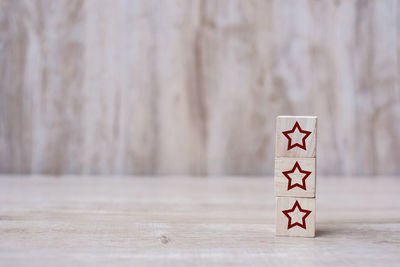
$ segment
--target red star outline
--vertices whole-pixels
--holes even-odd
[[[288,140],[288,146],[287,150],[289,150],[297,146],[298,147],[304,150],[306,150],[306,145],[305,141],[307,137],[311,134],[311,131],[308,131],[302,130],[298,122],[297,120],[292,129],[293,130],[284,131],[282,132]],[[288,135],[295,132],[296,128],[298,129],[300,133],[305,134],[303,138],[302,139],[302,145],[298,144],[300,143],[294,143],[296,144],[292,145],[292,138]]]
[[[292,209],[282,211],[284,214],[288,219],[288,230],[292,228],[293,227],[298,226],[304,229],[306,229],[306,224],[305,220],[309,215],[312,211],[303,209],[301,207],[297,200],[293,206]],[[297,222],[293,224],[292,223],[292,219],[290,215],[288,214],[295,211],[296,207],[297,207],[300,212],[305,213],[305,214],[302,218],[302,222],[301,224]]]
[[[312,172],[303,170],[300,166],[297,160],[292,169],[293,170],[284,171],[282,172],[284,176],[288,179],[288,185],[287,190],[289,190],[295,187],[298,187],[304,190],[308,190],[306,188],[306,183],[305,181]],[[292,185],[292,179],[289,175],[290,173],[294,173],[296,169],[296,168],[300,171],[298,172],[305,174],[303,178],[302,179],[302,185],[301,185],[298,183],[296,183]]]

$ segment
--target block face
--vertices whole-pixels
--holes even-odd
[[[275,196],[309,197],[315,197],[315,193],[316,183],[315,179],[316,177],[316,158],[276,158],[275,161],[274,186]]]
[[[276,122],[276,157],[295,157],[299,158],[308,157],[315,157],[316,154],[317,118],[316,116],[278,116]]]
[[[303,198],[281,197],[277,197],[276,220],[276,236],[292,236],[311,237],[315,237],[315,213],[316,207],[315,202],[315,198]]]

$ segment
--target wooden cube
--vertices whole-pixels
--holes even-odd
[[[278,116],[276,122],[276,157],[294,157],[298,158],[309,157],[315,157],[316,153],[316,140],[317,118],[316,116]]]
[[[276,232],[276,236],[292,236],[311,237],[315,237],[315,212],[316,208],[315,203],[315,198],[303,198],[281,197],[277,197]]]
[[[275,196],[309,197],[315,197],[316,179],[316,158],[276,158],[275,163],[274,186]]]

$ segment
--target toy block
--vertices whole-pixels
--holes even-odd
[[[277,197],[276,208],[277,213],[276,216],[276,236],[292,236],[311,237],[315,237],[315,213],[316,207],[315,202],[315,198],[303,198],[281,197]]]
[[[275,196],[307,197],[315,197],[315,188],[316,184],[315,180],[316,174],[316,158],[275,158],[275,162],[274,185]]]
[[[275,157],[294,157],[298,158],[311,157],[315,157],[316,153],[316,142],[317,116],[278,116],[276,122],[276,150]]]

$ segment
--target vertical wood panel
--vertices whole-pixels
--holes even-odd
[[[5,1],[0,4],[0,172],[12,173],[177,174],[269,174],[273,171],[275,115],[319,115],[318,166],[322,174],[400,174],[400,126],[399,50],[400,6],[396,0],[370,1],[271,1],[197,1],[61,0]]]

